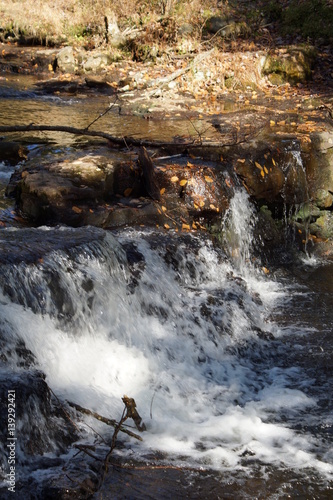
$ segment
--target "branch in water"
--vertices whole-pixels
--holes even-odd
[[[86,128],[82,129],[67,126],[39,125],[29,124],[31,125],[0,126],[0,133],[29,132],[33,131],[46,132],[62,132],[77,135],[93,137],[99,137],[107,140],[114,144],[124,146],[130,145],[133,146],[141,146],[157,148],[160,147],[171,147],[177,149],[187,149],[199,147],[223,147],[234,146],[247,141],[247,137],[242,140],[237,140],[233,142],[226,143],[205,141],[199,140],[186,141],[177,143],[173,141],[153,141],[142,139],[136,139],[130,136],[117,137],[102,131],[91,131]]]

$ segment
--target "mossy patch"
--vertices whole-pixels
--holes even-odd
[[[269,75],[271,81],[275,84],[280,84],[288,82],[293,84],[306,81],[310,79],[312,74],[312,69],[315,61],[316,51],[312,46],[295,46],[289,48],[282,52],[273,53],[268,55],[265,61],[262,72],[265,75]]]

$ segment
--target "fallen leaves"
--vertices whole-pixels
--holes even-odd
[[[204,176],[206,182],[208,183],[212,183],[215,181],[209,176]]]

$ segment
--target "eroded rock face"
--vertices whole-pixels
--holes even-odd
[[[48,224],[63,223],[73,226],[79,226],[88,224],[103,227],[115,227],[138,224],[163,225],[167,228],[190,227],[200,220],[210,221],[220,216],[228,205],[228,201],[232,195],[231,185],[226,182],[224,173],[199,161],[156,165],[155,170],[156,182],[161,195],[158,202],[149,196],[141,169],[137,161],[112,161],[105,155],[86,155],[75,159],[60,161],[45,165],[27,164],[13,176],[6,193],[16,197],[18,208],[23,215],[37,224]]]
[[[36,164],[36,159],[26,163],[12,178],[6,193],[16,197],[17,206],[22,215],[37,224],[65,224],[74,227],[88,225],[106,228],[115,228],[128,225],[163,226],[167,229],[200,229],[204,227],[218,227],[237,186],[243,185],[260,208],[265,204],[275,217],[285,223],[285,214],[294,214],[293,222],[301,233],[307,234],[309,230],[319,239],[332,239],[333,175],[333,133],[327,128],[324,132],[316,133],[310,142],[303,143],[295,138],[271,136],[232,148],[224,154],[224,159],[212,161],[186,157],[175,160],[154,161],[153,169],[160,196],[152,198],[136,153],[127,154],[115,153],[113,157],[105,152],[96,154],[80,155],[46,164]],[[271,226],[267,232],[267,240],[277,239]],[[265,218],[265,229],[269,228]]]

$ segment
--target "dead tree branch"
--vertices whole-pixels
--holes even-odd
[[[64,126],[36,125],[32,124],[28,125],[4,126],[0,126],[0,133],[31,132],[60,132],[83,136],[98,137],[105,139],[112,144],[122,146],[146,147],[159,148],[171,147],[175,149],[183,151],[200,147],[213,148],[220,148],[234,146],[246,142],[246,139],[234,142],[222,143],[223,142],[207,141],[198,142],[195,140],[181,142],[167,141],[154,141],[142,139],[136,139],[130,136],[122,137],[117,137],[102,131],[92,131],[85,129],[79,129],[74,127]]]
[[[150,97],[154,95],[158,90],[162,88],[168,84],[172,81],[186,73],[202,62],[211,55],[214,49],[201,53],[194,57],[194,58],[185,68],[181,68],[175,71],[170,75],[157,79],[155,83],[156,88],[148,93]]]
[[[113,427],[117,427],[118,426],[118,422],[117,421],[113,419],[109,419],[100,415],[99,414],[88,409],[84,408],[77,404],[72,402],[68,402],[69,405],[73,407],[78,411],[81,413],[92,416],[96,419],[108,425]],[[121,426],[120,431],[127,434],[132,437],[133,437],[138,440],[142,441],[142,438],[138,435],[122,427]]]

